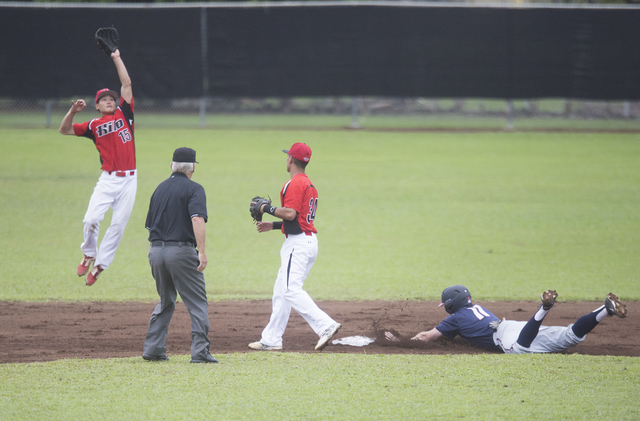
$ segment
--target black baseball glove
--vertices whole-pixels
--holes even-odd
[[[95,35],[95,39],[99,49],[106,53],[109,57],[110,55],[119,48],[119,36],[117,31],[115,27],[107,27],[103,28],[99,28]]]
[[[262,214],[260,210],[263,204],[267,204],[265,205],[271,206],[271,198],[267,199],[259,196],[257,196],[252,199],[250,206],[250,213],[255,223],[256,222],[262,221]]]

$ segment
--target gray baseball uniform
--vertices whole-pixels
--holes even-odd
[[[542,305],[528,322],[500,320],[487,309],[472,302],[470,292],[465,286],[457,284],[443,289],[440,307],[444,307],[449,316],[433,329],[417,334],[413,339],[428,342],[443,336],[452,339],[458,335],[473,345],[490,350],[500,350],[505,353],[521,354],[526,353],[553,353],[562,352],[582,342],[586,337],[604,318],[614,316],[625,318],[627,314],[627,308],[616,295],[610,293],[605,297],[604,304],[595,310],[577,319],[575,323],[565,327],[559,326],[542,326],[543,320],[554,305],[558,295],[555,290],[549,290],[542,293],[540,297]],[[385,336],[388,341],[401,341],[393,333],[386,331]]]

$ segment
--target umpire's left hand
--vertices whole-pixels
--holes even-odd
[[[208,261],[205,252],[201,251],[200,250],[198,255],[199,257],[199,265],[197,268],[197,269],[199,272],[203,272],[205,269],[208,263]]]

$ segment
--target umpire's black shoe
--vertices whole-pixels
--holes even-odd
[[[218,363],[219,361],[212,356],[208,351],[207,353],[202,356],[200,356],[197,358],[192,358],[190,362],[193,363]]]
[[[142,358],[147,361],[169,361],[169,358],[165,355],[155,355],[143,354]]]

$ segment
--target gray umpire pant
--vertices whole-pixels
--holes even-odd
[[[166,355],[166,341],[168,328],[173,314],[178,293],[188,309],[191,320],[191,329],[192,337],[191,354],[192,358],[198,358],[209,352],[210,342],[208,338],[209,325],[207,296],[203,273],[197,271],[199,260],[197,250],[191,246],[164,246],[150,247],[149,254],[149,261],[160,300],[151,316],[147,335],[145,340],[143,352],[148,355],[155,356]]]

